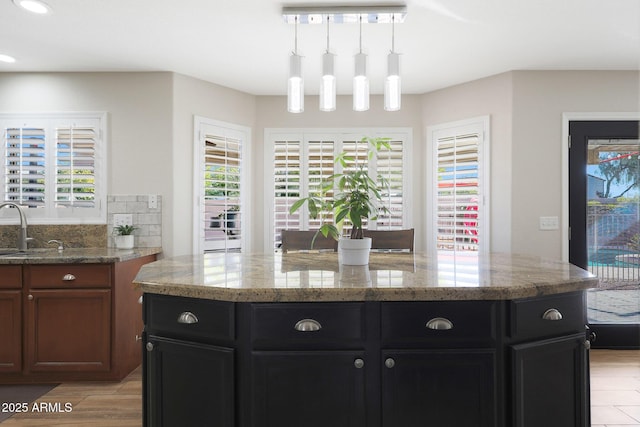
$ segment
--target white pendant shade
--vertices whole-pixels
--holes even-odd
[[[369,82],[366,73],[366,65],[367,55],[362,53],[355,54],[355,73],[353,81],[353,110],[358,111],[367,111],[369,108]]]
[[[322,111],[334,111],[336,108],[336,80],[334,70],[334,55],[328,52],[323,54],[322,63],[322,75],[319,96],[319,109]]]
[[[304,82],[302,76],[302,57],[294,53],[290,58],[290,72],[288,82],[288,111],[292,113],[300,113],[304,111]]]
[[[398,111],[401,107],[401,80],[399,72],[399,54],[392,52],[388,56],[388,72],[385,80],[384,101],[384,109],[387,111]]]

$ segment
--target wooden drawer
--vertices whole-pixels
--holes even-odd
[[[54,265],[25,265],[25,273],[26,284],[28,288],[106,288],[111,287],[111,264],[58,264]]]
[[[322,348],[363,348],[365,336],[365,303],[271,303],[259,304],[251,304],[251,329],[253,333],[252,340],[255,348],[272,348],[276,346],[280,348],[299,349]]]
[[[516,340],[551,337],[566,334],[584,332],[586,320],[585,307],[585,295],[582,291],[577,293],[517,300],[511,301],[509,309],[510,314],[509,335]],[[561,314],[561,319],[557,319],[557,313]]]
[[[152,294],[144,294],[146,329],[148,333],[183,339],[188,338],[206,342],[235,340],[235,314],[234,303],[228,302]]]
[[[22,289],[22,267],[19,265],[4,265],[0,267],[0,289]]]
[[[381,308],[381,333],[383,346],[429,348],[456,347],[467,347],[489,345],[495,342],[497,334],[497,321],[499,302],[493,301],[435,301],[431,302],[383,302]]]

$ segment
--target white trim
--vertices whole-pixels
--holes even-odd
[[[433,202],[435,198],[437,183],[434,178],[437,165],[437,158],[434,154],[434,134],[449,129],[459,129],[467,127],[482,128],[482,138],[479,154],[481,161],[479,172],[485,175],[479,176],[482,194],[482,211],[480,227],[485,237],[480,240],[479,253],[490,253],[491,232],[490,228],[491,220],[490,174],[491,170],[490,159],[490,115],[485,115],[457,121],[428,126],[425,131],[427,142],[425,165],[426,165],[426,196],[423,202],[423,209],[426,214],[425,238],[427,252],[436,253],[436,235],[437,225],[433,207]]]
[[[640,120],[640,112],[566,112],[562,114],[562,137],[561,141],[562,175],[562,193],[561,222],[560,226],[562,231],[562,261],[568,262],[569,258],[569,160],[569,147],[568,143],[569,133],[569,121],[603,121],[626,120]]]
[[[409,185],[412,179],[413,127],[363,127],[361,128],[265,128],[264,133],[264,198],[265,217],[264,228],[263,250],[268,253],[272,252],[274,247],[273,232],[274,214],[273,195],[273,183],[274,165],[272,155],[274,149],[273,144],[277,139],[290,140],[296,139],[303,142],[311,137],[316,138],[325,135],[329,138],[335,139],[338,144],[333,150],[337,153],[342,152],[342,140],[359,140],[364,136],[397,138],[404,141],[403,152],[403,163],[406,171],[403,175],[403,191],[405,195],[403,206],[403,224],[408,228],[413,227],[412,202],[413,188]]]
[[[194,131],[193,135],[194,153],[193,163],[194,167],[193,174],[193,200],[194,204],[193,217],[193,253],[199,254],[204,252],[204,230],[200,226],[203,222],[201,205],[204,197],[204,190],[201,173],[203,169],[203,143],[204,135],[201,129],[205,126],[217,127],[224,133],[229,131],[240,134],[242,142],[242,147],[240,183],[241,192],[240,199],[242,208],[248,211],[250,205],[251,183],[250,175],[251,155],[251,127],[230,123],[201,116],[194,115]],[[251,252],[251,227],[250,214],[241,215],[241,251],[246,252]]]

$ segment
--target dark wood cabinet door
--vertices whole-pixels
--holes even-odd
[[[427,426],[448,427],[493,427],[497,425],[496,408],[496,359],[494,350],[392,350],[382,351],[382,427],[423,427]]]
[[[532,342],[512,346],[513,380],[512,386],[514,427],[586,427],[590,425],[588,402],[588,351],[585,347],[585,334],[576,334],[571,336]]]
[[[27,370],[31,372],[105,372],[111,369],[111,289],[73,290],[39,290],[32,289],[26,292],[26,338]]]
[[[0,291],[0,344],[0,372],[20,372],[22,368],[22,297],[22,291],[18,290],[9,290],[7,291]]]
[[[235,427],[234,370],[234,349],[170,339],[150,335],[146,344],[146,357],[145,394],[147,415],[146,419],[147,427],[231,427]]]
[[[266,351],[252,353],[252,365],[253,379],[251,393],[251,427],[366,427],[365,386],[365,370],[376,368],[367,364],[362,352],[354,351]]]

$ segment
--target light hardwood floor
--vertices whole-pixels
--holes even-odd
[[[139,367],[121,383],[63,383],[38,400],[39,402],[64,403],[70,402],[73,408],[72,412],[53,414],[31,413],[18,414],[1,423],[3,427],[19,426],[76,427],[141,427],[141,372]],[[591,383],[592,427],[640,427],[640,350],[627,351],[591,350]]]

